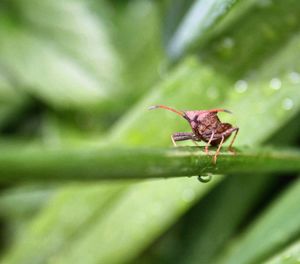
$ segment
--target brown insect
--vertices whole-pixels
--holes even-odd
[[[178,132],[171,135],[171,139],[175,147],[177,141],[192,140],[198,146],[197,142],[202,141],[207,142],[205,149],[205,153],[209,155],[208,149],[209,145],[218,146],[217,150],[213,158],[213,162],[216,163],[217,157],[223,144],[230,136],[235,131],[234,137],[228,147],[229,151],[235,153],[232,147],[238,133],[239,129],[238,127],[234,127],[230,124],[221,122],[217,115],[218,112],[223,112],[232,113],[225,109],[198,110],[192,111],[179,111],[169,107],[162,105],[149,106],[149,110],[160,108],[168,110],[173,112],[181,116],[186,119],[189,123],[191,127],[193,132]]]

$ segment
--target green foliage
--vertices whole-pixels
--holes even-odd
[[[171,58],[177,58],[183,54],[189,47],[193,42],[195,45],[195,41],[201,38],[202,39],[204,34],[211,29],[214,24],[224,15],[227,14],[229,9],[235,4],[236,0],[215,0],[209,1],[201,0],[197,0],[189,7],[188,11],[184,14],[178,27],[176,31],[170,41],[168,47],[168,51]]]
[[[246,232],[245,237],[240,239],[240,241],[236,241],[236,244],[227,255],[219,263],[231,263],[236,260],[239,263],[252,263],[259,262],[275,250],[286,244],[287,241],[293,239],[299,235],[299,227],[300,215],[298,210],[298,206],[300,182],[298,180],[289,190],[280,197],[274,203],[250,228]],[[285,217],[290,216],[292,217]]]
[[[299,262],[300,253],[299,246],[299,240],[292,244],[292,245],[280,252],[272,258],[269,260],[265,262],[269,264],[285,263],[283,264],[295,263]]]
[[[183,251],[180,260],[184,263],[211,263],[215,262],[216,255],[222,250],[222,246],[228,241],[234,231],[245,217],[246,217],[248,210],[254,207],[262,196],[272,185],[273,175],[259,174],[250,174],[242,176],[237,174],[229,176],[228,180],[223,182],[206,198],[208,203],[204,205],[207,212],[203,215],[194,216],[193,222],[197,222],[200,227],[205,226],[205,231],[201,228],[188,228],[186,234],[188,246]],[[215,237],[212,241],[211,237]]]
[[[192,263],[256,263],[268,260],[272,263],[293,263],[299,256],[300,223],[297,202],[299,198],[299,181],[294,180],[295,171],[299,171],[299,155],[300,67],[299,55],[300,37],[298,26],[300,4],[297,0],[249,1],[216,0],[212,1],[165,1],[161,3],[149,1],[51,1],[5,0],[0,3],[0,135],[0,182],[7,184],[1,189],[0,204],[3,225],[1,254],[3,263]],[[148,112],[147,107],[156,104],[166,104],[182,110],[205,109],[224,107],[233,111],[234,115],[220,114],[221,119],[241,128],[236,141],[237,155],[231,155],[223,148],[216,165],[197,147],[170,149],[170,133],[190,130],[189,123],[170,112],[160,110]],[[194,179],[180,176],[204,175],[206,173],[217,174],[210,183],[202,184]],[[282,146],[285,142],[294,143],[294,150]],[[266,142],[279,146],[273,147],[260,146]]]

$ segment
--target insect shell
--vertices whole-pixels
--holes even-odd
[[[229,138],[232,133],[235,133],[233,138],[228,148],[230,152],[234,152],[232,146],[238,133],[239,129],[238,127],[234,127],[228,123],[222,123],[217,116],[218,112],[223,112],[232,113],[225,109],[198,110],[190,111],[179,111],[170,107],[162,105],[158,105],[149,107],[150,110],[160,108],[171,111],[179,115],[187,120],[192,128],[192,132],[178,132],[171,135],[171,139],[174,145],[177,146],[176,141],[192,140],[197,146],[197,142],[203,141],[207,143],[205,146],[205,151],[208,155],[208,149],[209,145],[218,146],[217,150],[213,158],[213,162],[216,163],[217,157],[224,142]]]

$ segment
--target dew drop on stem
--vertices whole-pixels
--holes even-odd
[[[235,84],[234,86],[236,91],[236,92],[240,93],[244,93],[248,88],[248,83],[244,80],[238,80]]]
[[[198,181],[200,181],[202,183],[206,183],[210,182],[212,178],[212,174],[208,174],[204,175],[199,175],[198,177]]]
[[[288,110],[292,109],[294,105],[293,100],[289,98],[285,98],[282,103],[282,106],[284,110]]]
[[[270,87],[275,90],[279,90],[281,88],[282,84],[281,80],[277,78],[272,78],[274,79],[271,79],[270,83]]]
[[[299,73],[294,71],[295,72],[290,72],[289,75],[289,79],[293,84],[297,84],[300,83],[300,75]]]

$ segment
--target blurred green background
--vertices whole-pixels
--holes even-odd
[[[300,146],[300,2],[296,0],[187,0],[139,1],[71,0],[67,1],[37,0],[1,0],[0,5],[0,202],[1,263],[229,263],[300,263],[300,182],[295,174],[251,174],[217,175],[207,184],[199,183],[195,177],[189,178],[184,177],[154,180],[82,181],[72,182],[24,179],[24,183],[16,183],[6,178],[14,163],[4,163],[6,153],[30,170],[35,161],[26,150],[37,148],[62,150],[69,148],[87,149],[95,146],[104,152],[106,147],[171,147],[170,133],[189,130],[188,124],[175,115],[165,111],[148,112],[147,107],[154,104],[165,104],[181,110],[206,109],[223,107],[233,111],[235,115],[220,114],[221,119],[241,127],[235,146],[254,148],[260,145],[270,145],[279,148]],[[56,178],[68,176],[58,173]]]

